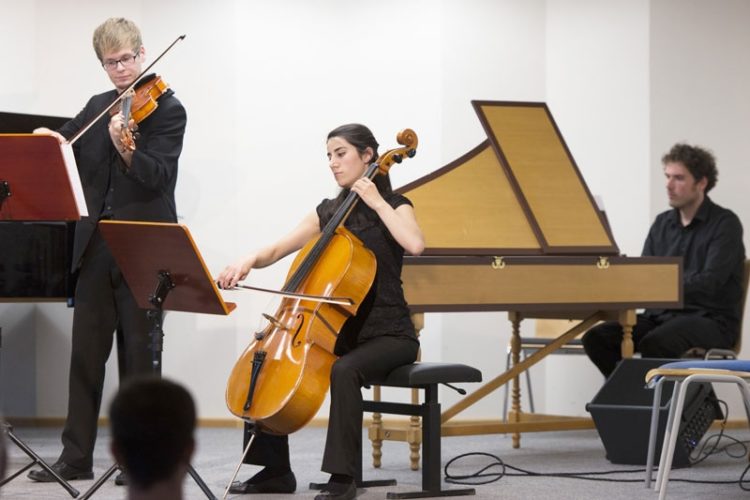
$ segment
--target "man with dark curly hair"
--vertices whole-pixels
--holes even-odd
[[[714,203],[706,194],[716,185],[718,174],[714,157],[708,150],[682,143],[674,145],[662,158],[669,204],[673,209],[659,214],[651,227],[642,252],[643,256],[683,256],[683,278],[684,307],[680,309],[647,309],[637,316],[637,322],[633,329],[633,342],[636,350],[645,358],[678,358],[691,348],[730,348],[735,345],[739,330],[742,311],[744,251],[742,224],[733,212]],[[616,322],[605,322],[589,330],[582,339],[586,353],[604,375],[609,377],[621,358],[620,346],[623,334],[621,325]]]

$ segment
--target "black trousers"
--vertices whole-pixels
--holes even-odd
[[[734,329],[729,327],[726,323],[705,316],[694,314],[676,314],[657,317],[649,317],[639,314],[632,333],[635,351],[640,352],[644,358],[679,358],[692,347],[709,348],[730,348],[734,345],[735,337]],[[602,323],[590,329],[582,338],[583,345],[587,355],[603,374],[608,377],[621,359],[621,341],[623,337],[623,330],[619,322],[610,321]]]
[[[93,461],[93,451],[97,434],[97,422],[101,404],[106,362],[112,349],[115,329],[119,329],[123,336],[124,356],[121,356],[121,373],[128,377],[153,371],[149,346],[150,323],[145,310],[138,308],[135,300],[101,235],[96,231],[86,251],[76,287],[72,337],[72,348],[69,379],[68,414],[62,437],[63,449],[60,459],[71,466],[82,469],[91,469]]]
[[[323,472],[357,476],[356,464],[360,463],[362,452],[362,399],[361,388],[371,381],[384,377],[395,368],[414,362],[417,357],[419,346],[415,340],[405,337],[383,336],[368,340],[342,356],[333,364],[331,375],[331,391],[328,429],[322,465]],[[288,436],[273,436],[259,432],[244,461],[245,463],[267,466],[290,466]],[[245,446],[249,438],[249,429],[246,425]]]

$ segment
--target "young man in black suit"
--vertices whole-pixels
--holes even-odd
[[[126,377],[152,372],[149,338],[150,324],[145,310],[139,308],[97,227],[98,221],[104,219],[169,222],[177,221],[174,193],[186,122],[185,110],[169,89],[158,98],[158,107],[140,123],[129,148],[124,113],[106,114],[76,141],[73,146],[89,214],[76,224],[72,268],[80,273],[75,293],[67,421],[62,435],[63,451],[53,467],[65,480],[93,479],[92,464],[106,363],[112,348],[115,329],[122,333],[124,351],[122,372]],[[93,36],[93,44],[98,60],[116,89],[92,97],[79,114],[56,131],[37,129],[35,133],[48,133],[63,142],[72,137],[104,109],[141,74],[146,55],[139,29],[133,22],[122,18],[110,18],[97,28]],[[28,474],[33,481],[49,482],[55,479],[44,470],[35,470]]]

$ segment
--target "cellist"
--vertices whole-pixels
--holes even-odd
[[[407,198],[392,191],[388,175],[378,175],[372,180],[363,176],[367,166],[378,158],[378,143],[369,129],[362,124],[347,124],[334,129],[327,136],[327,154],[330,169],[341,191],[336,198],[324,200],[289,233],[276,242],[253,253],[226,267],[216,279],[222,288],[231,288],[246,277],[252,268],[263,268],[302,248],[308,241],[317,236],[351,190],[361,198],[344,224],[375,254],[377,265],[375,280],[357,314],[346,322],[336,341],[335,354],[339,357],[333,365],[330,382],[331,391],[328,430],[321,470],[331,475],[326,487],[315,500],[340,500],[356,498],[356,486],[354,482],[356,458],[362,453],[362,402],[361,387],[370,381],[386,375],[396,367],[414,362],[417,357],[419,345],[404,296],[400,276],[404,252],[417,256],[424,250],[424,240],[411,203]],[[259,432],[244,462],[265,467],[247,481],[233,483],[229,491],[233,493],[293,493],[296,489],[296,480],[291,468],[287,436],[276,436]],[[250,429],[246,425],[245,442],[249,439]]]

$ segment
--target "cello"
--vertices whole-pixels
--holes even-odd
[[[334,347],[338,334],[348,318],[354,316],[373,283],[376,270],[376,258],[354,234],[343,226],[360,197],[351,191],[318,236],[310,241],[299,251],[290,268],[282,292],[286,294],[274,315],[264,314],[267,324],[254,338],[233,367],[226,388],[226,406],[234,415],[269,434],[286,435],[298,430],[313,418],[325,399],[332,365],[337,358]],[[380,174],[387,174],[391,166],[415,155],[418,138],[412,129],[403,129],[397,136],[397,141],[402,147],[389,150],[368,166],[363,176],[371,179]],[[320,301],[318,297],[344,297],[349,300]]]

